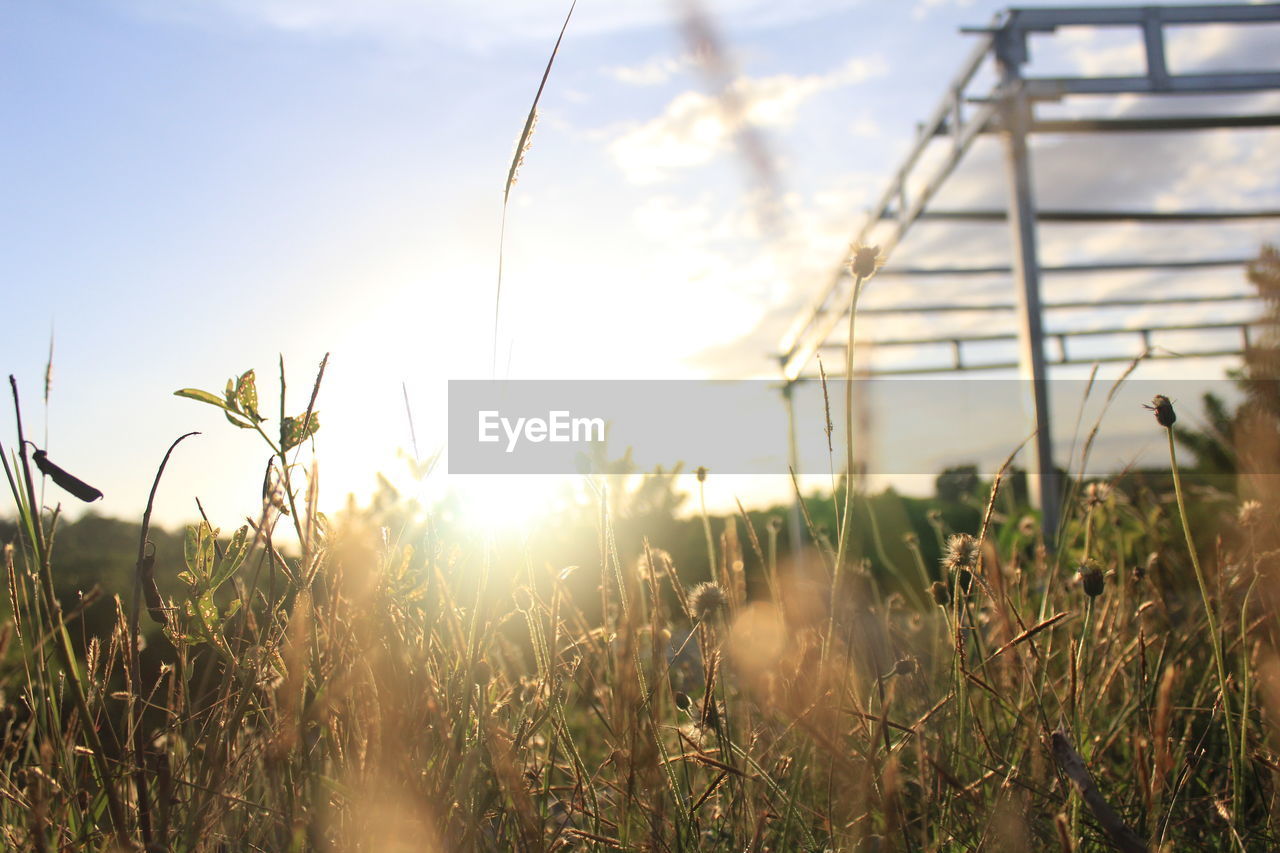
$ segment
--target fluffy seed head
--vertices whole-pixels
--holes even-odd
[[[970,534],[955,534],[948,539],[946,554],[943,561],[945,566],[951,569],[959,569],[972,567],[976,565],[978,554],[978,543]]]
[[[1088,510],[1105,504],[1111,494],[1111,486],[1105,483],[1099,482],[1093,482],[1085,486],[1083,497],[1083,503]]]
[[[1252,528],[1258,526],[1262,520],[1262,504],[1256,500],[1249,500],[1242,503],[1238,510],[1237,519],[1240,526],[1244,528]]]
[[[703,582],[694,588],[689,595],[688,600],[689,616],[700,621],[708,618],[728,603],[724,590],[717,584],[713,582]]]

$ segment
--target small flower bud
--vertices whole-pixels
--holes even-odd
[[[698,483],[703,483],[706,481],[708,470],[705,466],[699,466],[695,471],[696,476]]]
[[[1103,593],[1105,585],[1105,577],[1103,571],[1097,564],[1091,562],[1080,567],[1079,574],[1081,584],[1086,594],[1092,598],[1096,598]]]
[[[951,601],[950,591],[944,582],[939,581],[933,583],[930,588],[931,595],[936,604],[944,607],[949,605]]]

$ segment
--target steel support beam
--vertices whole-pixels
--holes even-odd
[[[1011,230],[1018,324],[1019,363],[1021,376],[1029,382],[1036,429],[1035,439],[1036,463],[1028,482],[1031,494],[1036,497],[1043,516],[1042,530],[1048,547],[1054,548],[1059,522],[1060,489],[1054,460],[1049,398],[1044,348],[1043,313],[1041,301],[1035,196],[1027,137],[1031,121],[1031,105],[1021,79],[1020,65],[1025,58],[1021,45],[1002,35],[995,43],[997,64],[1005,97],[1002,107],[1004,130],[1002,138],[1005,155],[1009,218]]]

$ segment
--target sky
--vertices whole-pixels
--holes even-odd
[[[137,518],[161,456],[176,435],[201,430],[171,461],[155,517],[169,525],[194,517],[197,495],[217,523],[231,524],[256,508],[265,457],[253,434],[231,428],[214,409],[171,395],[184,386],[220,391],[228,377],[254,367],[265,408],[276,411],[279,358],[284,357],[290,413],[303,411],[320,358],[331,353],[319,400],[322,504],[369,495],[380,470],[412,492],[399,451],[411,448],[406,393],[421,456],[444,444],[447,380],[490,376],[504,181],[525,116],[569,6],[540,0],[110,0],[34,3],[6,0],[0,36],[0,279],[10,313],[0,344],[0,365],[19,380],[28,430],[54,459],[107,493],[97,512]],[[665,379],[775,377],[777,340],[843,254],[851,236],[972,45],[958,27],[986,25],[1001,4],[939,0],[876,2],[721,0],[705,4],[747,132],[724,121],[714,79],[690,46],[684,5],[630,0],[583,0],[575,10],[540,104],[539,119],[506,215],[498,372],[514,378]],[[1098,140],[1040,139],[1033,153],[1041,204],[1065,207],[1101,198],[1119,207],[1280,206],[1276,130]],[[1227,229],[1167,229],[1153,235],[1126,227],[1041,234],[1047,261],[1246,255],[1280,236],[1275,220]],[[1278,28],[1172,37],[1170,61],[1178,69],[1276,66]],[[1069,32],[1032,48],[1038,68],[1092,71],[1141,63],[1137,37]],[[963,255],[976,265],[1007,259],[1006,234],[931,226],[918,229],[894,258],[917,264]],[[1120,275],[1092,284],[1046,282],[1046,296],[1135,295],[1154,288],[1243,292],[1239,271],[1172,280]],[[945,190],[939,205],[997,205],[1004,199],[999,145],[984,139]],[[966,291],[898,281],[868,289],[865,305],[1007,295],[1008,281],[965,283]],[[992,318],[950,316],[880,324],[873,337],[991,326]],[[1250,99],[1180,100],[1177,109],[1279,109],[1276,92]],[[1134,113],[1163,109],[1134,98],[1056,109]],[[1225,364],[1185,362],[1168,375],[1220,377]],[[537,503],[537,490],[509,484],[498,489],[509,504]],[[48,408],[41,399],[51,333],[55,364]],[[1133,324],[1154,316],[1149,308],[1123,318]]]

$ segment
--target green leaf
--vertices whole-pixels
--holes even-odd
[[[217,561],[213,569],[210,584],[210,589],[215,591],[227,581],[243,563],[248,554],[252,544],[248,537],[249,526],[242,526],[233,535],[221,559]]]
[[[209,392],[191,388],[186,388],[174,392],[174,395],[207,403],[222,409],[227,410],[228,406],[224,400]]]
[[[296,418],[287,416],[281,424],[281,451],[287,451],[301,444],[316,433],[320,426],[318,412],[312,411],[309,417],[305,414]],[[304,431],[304,421],[307,426]]]
[[[258,413],[258,397],[256,389],[255,374],[254,370],[250,369],[240,376],[236,382],[234,396],[240,411],[255,421],[260,422],[264,420]]]
[[[245,421],[234,415],[229,411],[224,412],[224,413],[227,420],[233,425],[242,429],[252,429],[253,425]]]
[[[207,635],[211,637],[220,626],[221,622],[216,604],[213,599],[212,591],[205,591],[196,602],[196,614]]]

